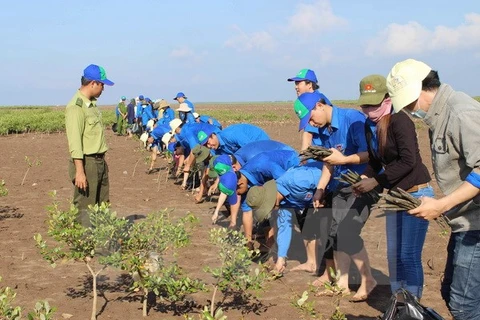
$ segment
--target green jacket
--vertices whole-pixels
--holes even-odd
[[[96,99],[90,100],[78,90],[66,107],[65,116],[65,123],[70,155],[72,159],[83,159],[85,155],[101,153],[105,153],[108,149],[106,142],[101,113],[96,104]]]

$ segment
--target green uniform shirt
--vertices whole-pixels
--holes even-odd
[[[105,153],[108,149],[106,142],[102,120],[101,113],[96,104],[96,99],[90,100],[78,90],[71,100],[67,105],[66,109],[65,118],[66,130],[71,158],[76,159],[83,159],[84,155],[101,153]]]
[[[127,112],[127,107],[124,102],[120,102],[117,107],[118,107],[119,111],[123,114],[126,114]]]

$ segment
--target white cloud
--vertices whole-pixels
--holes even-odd
[[[437,26],[434,30],[430,30],[416,22],[410,22],[404,25],[396,24],[391,24],[383,31],[378,34],[375,38],[371,39],[367,42],[366,55],[373,55],[377,54],[390,55],[417,54],[432,51],[457,50],[459,49],[480,47],[480,14],[475,13],[465,14],[465,23],[453,28],[444,26]]]
[[[232,28],[236,31],[236,35],[235,35],[224,42],[224,47],[232,48],[236,50],[241,52],[250,51],[255,51],[272,52],[276,46],[276,42],[274,38],[266,31],[261,31],[255,32],[248,34],[242,30],[239,26],[233,24]]]
[[[295,14],[288,19],[287,32],[291,33],[295,33],[302,36],[308,36],[312,34],[318,34],[328,30],[348,25],[347,20],[341,17],[335,15],[330,4],[330,1],[326,0],[319,0],[311,4],[302,3],[298,5]]]
[[[179,60],[185,60],[187,61],[196,63],[201,61],[203,57],[207,55],[208,54],[206,51],[199,53],[194,52],[191,48],[187,46],[183,46],[183,47],[176,48],[171,51],[169,55],[172,58]]]

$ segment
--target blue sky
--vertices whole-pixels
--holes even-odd
[[[447,1],[315,0],[309,1],[275,0],[174,1],[162,0],[116,1],[108,0],[98,1],[88,0],[78,1],[50,0],[25,2],[0,0],[0,37],[2,41],[0,56],[4,73],[0,87],[0,105],[64,105],[78,88],[83,69],[91,62],[103,66],[115,86],[106,88],[99,104],[113,104],[123,95],[130,97],[143,94],[152,98],[165,98],[170,101],[178,91],[183,91],[192,102],[209,101],[263,101],[292,100],[296,97],[293,85],[285,80],[304,68],[311,68],[316,72],[321,89],[330,99],[357,99],[358,83],[362,77],[374,73],[386,75],[395,63],[406,58],[420,59],[439,71],[441,80],[471,95],[480,95],[480,86],[477,75],[480,69],[480,8],[477,0]]]

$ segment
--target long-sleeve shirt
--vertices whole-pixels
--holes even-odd
[[[406,190],[416,185],[427,183],[431,180],[428,170],[422,161],[420,153],[414,123],[404,111],[391,115],[390,122],[388,127],[386,144],[384,150],[384,155],[380,156],[378,148],[378,138],[376,134],[376,124],[368,119],[365,124],[366,128],[366,138],[368,143],[369,161],[364,174],[370,177],[374,177],[381,186],[388,189],[396,187]]]
[[[146,105],[143,109],[143,111],[141,115],[143,125],[146,126],[149,120],[157,118],[156,117],[154,114],[153,109],[151,105]]]
[[[249,143],[255,141],[266,140],[270,139],[267,133],[262,129],[256,126],[249,124],[234,124],[220,131],[216,135],[219,142],[219,147],[215,150],[215,154],[219,155],[222,154],[234,154],[238,150]]]
[[[90,100],[86,97],[78,90],[66,107],[65,114],[65,123],[70,155],[72,159],[83,159],[84,155],[104,153],[108,150],[105,137],[101,113],[96,104],[96,99]]]
[[[480,125],[480,103],[464,93],[454,91],[449,85],[441,84],[424,119],[429,128],[433,166],[437,182],[442,192],[447,195],[456,190],[465,180],[480,189],[480,136],[478,132]],[[480,194],[471,200],[456,206],[446,214],[453,232],[480,230]]]
[[[169,107],[166,107],[163,111],[163,116],[159,121],[160,123],[167,124],[174,119],[175,119],[175,113],[173,109]]]
[[[214,125],[220,129],[222,129],[222,126],[220,122],[214,118],[207,115],[200,115],[199,117],[199,121],[202,123],[209,123]]]
[[[278,150],[282,150],[295,151],[292,147],[284,143],[274,140],[261,140],[259,141],[254,141],[247,144],[242,147],[235,152],[234,155],[237,161],[243,166],[250,161],[250,159],[263,152]]]

